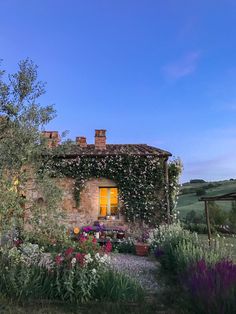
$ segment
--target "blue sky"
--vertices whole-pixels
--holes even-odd
[[[91,144],[94,139],[94,128],[107,128],[107,142],[112,143],[145,143],[165,149],[182,159],[184,166],[182,181],[197,178],[215,180],[236,177],[236,9],[236,2],[232,0],[164,0],[73,0],[62,1],[58,0],[37,1],[27,0],[0,0],[0,57],[3,61],[3,67],[10,72],[14,71],[19,60],[29,57],[39,66],[40,78],[47,82],[47,93],[41,100],[42,104],[54,103],[57,111],[57,117],[47,128],[61,131],[70,130],[69,137],[84,135]]]

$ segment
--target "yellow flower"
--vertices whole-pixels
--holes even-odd
[[[81,230],[77,227],[76,226],[73,230],[74,234],[78,234],[80,231]]]

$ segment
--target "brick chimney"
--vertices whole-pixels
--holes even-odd
[[[46,137],[47,143],[48,148],[53,148],[58,146],[60,141],[60,137],[58,131],[43,131],[42,134],[45,139]]]
[[[106,149],[106,130],[95,130],[95,149],[104,150]]]
[[[77,144],[82,148],[86,148],[87,146],[86,137],[79,136],[81,137],[76,137],[76,144]]]

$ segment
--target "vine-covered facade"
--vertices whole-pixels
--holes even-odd
[[[160,222],[168,220],[174,206],[175,193],[178,183],[178,177],[180,170],[178,162],[168,163],[168,159],[171,155],[169,152],[143,144],[115,145],[106,143],[106,130],[96,130],[95,137],[95,144],[87,145],[85,137],[78,137],[75,143],[71,143],[64,151],[60,151],[51,158],[48,158],[45,166],[58,181],[59,186],[62,188],[64,209],[68,215],[73,218],[68,222],[73,225],[91,223],[95,220],[111,220],[118,223],[122,222],[143,221],[148,224],[153,225],[159,224]],[[56,136],[48,136],[50,147],[57,146]],[[72,216],[69,215],[73,212]]]

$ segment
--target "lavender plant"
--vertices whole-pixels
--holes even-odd
[[[201,259],[194,266],[190,267],[182,279],[185,291],[188,297],[188,303],[192,313],[201,313],[230,314],[236,312],[236,305],[235,301],[236,295],[236,265],[232,261],[226,260],[220,261],[213,265],[208,265],[205,260]]]

